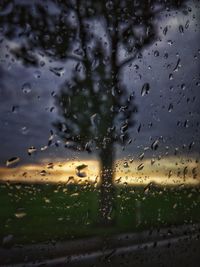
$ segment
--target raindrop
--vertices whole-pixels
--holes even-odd
[[[50,199],[49,199],[46,197],[43,198],[45,203],[50,203],[51,202]]]
[[[39,79],[41,76],[41,72],[39,71],[35,71],[34,73],[34,77],[37,79]]]
[[[188,122],[189,123],[188,119],[187,121],[186,119],[183,126],[186,128],[190,127],[189,126]]]
[[[43,171],[40,171],[40,175],[43,176],[45,176],[47,174],[45,170],[41,170]]]
[[[173,42],[172,40],[168,40],[167,42],[170,46],[174,43]]]
[[[27,94],[31,92],[32,88],[31,89],[31,84],[29,83],[25,83],[22,85],[22,89],[23,93]]]
[[[172,73],[170,73],[169,76],[169,80],[173,80],[173,78],[174,78]]]
[[[165,59],[169,58],[168,57],[168,53],[165,53],[164,56]]]
[[[189,20],[187,20],[185,24],[185,28],[186,30],[189,26]]]
[[[155,140],[151,145],[151,149],[153,150],[157,150],[158,148],[158,146],[159,140]]]
[[[193,142],[195,141],[193,141],[189,144],[188,149],[191,150],[195,143]]]
[[[26,213],[24,212],[16,212],[15,215],[16,218],[20,219],[25,217],[26,215]]]
[[[139,159],[142,160],[144,157],[144,152],[139,155]]]
[[[173,105],[174,104],[170,103],[168,108],[168,112],[171,112],[173,109]]]
[[[60,77],[64,75],[65,71],[63,67],[50,67],[49,70],[57,76]]]
[[[155,51],[154,52],[154,56],[157,57],[159,56],[159,51],[157,50]]]
[[[89,166],[85,164],[82,164],[76,167],[76,175],[82,178],[87,176],[88,175],[84,172],[81,171],[87,167]]]
[[[80,62],[78,62],[75,67],[75,71],[78,72],[80,72],[82,68],[82,66]]]
[[[149,94],[150,87],[149,83],[145,83],[142,88],[141,91],[141,95],[144,96],[145,94]]]
[[[28,148],[28,155],[30,155],[34,153],[35,151],[36,153],[36,148],[34,146],[30,146],[32,147]]]
[[[172,170],[169,170],[168,177],[169,179],[172,175]]]
[[[99,115],[96,113],[94,114],[90,117],[91,123],[93,127],[97,127],[98,123],[99,125],[99,119],[100,121]]]
[[[91,147],[92,145],[90,141],[86,143],[85,146],[85,150],[89,153],[93,152],[92,151]]]
[[[138,165],[137,168],[138,171],[142,170],[144,168],[144,164],[142,163]]]
[[[141,129],[141,124],[140,124],[137,130],[138,132],[139,133]]]
[[[57,36],[56,40],[58,44],[62,44],[63,42],[63,40],[61,36]]]
[[[150,183],[145,186],[144,190],[144,194],[148,194],[150,191],[151,188],[152,190],[153,184],[151,181]]]
[[[86,172],[81,172],[77,170],[76,171],[76,175],[81,178],[83,178],[87,176]]]
[[[12,111],[13,113],[17,113],[19,109],[19,106],[15,105],[17,106],[13,105],[15,106],[12,106]]]
[[[185,90],[186,87],[185,84],[181,84],[181,89],[184,90]]]
[[[18,162],[19,162],[20,158],[18,157],[14,157],[10,158],[10,159],[6,161],[6,166],[9,166]]]
[[[180,25],[179,28],[179,32],[182,33],[184,32],[184,29],[182,25]]]
[[[120,131],[121,129],[121,133],[124,133],[128,128],[128,123],[125,123],[121,126]]]
[[[163,34],[166,35],[168,30],[168,29],[167,25],[163,30]]]
[[[48,163],[47,168],[49,169],[53,169],[54,165],[52,162],[50,163]]]
[[[180,58],[179,58],[174,69],[172,70],[175,72],[177,72],[181,66],[180,63]]]
[[[45,62],[44,61],[40,61],[40,63],[39,63],[41,67],[45,66]]]
[[[129,167],[128,162],[124,162],[123,164],[124,168],[128,168]]]
[[[197,168],[193,168],[192,171],[193,180],[194,179],[198,178],[197,177]]]
[[[29,129],[25,126],[24,125],[21,129],[21,133],[24,135],[26,135],[29,131]]]

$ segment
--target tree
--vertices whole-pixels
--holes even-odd
[[[115,143],[126,144],[130,142],[129,131],[134,123],[134,114],[136,110],[133,92],[130,93],[123,82],[122,76],[127,67],[137,58],[142,57],[142,50],[158,39],[156,17],[163,11],[169,11],[173,8],[179,8],[184,1],[172,0],[167,1],[155,0],[115,0],[111,1],[77,0],[62,1],[58,0],[49,0],[45,4],[40,1],[36,1],[32,4],[18,1],[8,15],[1,16],[0,23],[5,25],[4,34],[7,38],[15,39],[21,36],[20,45],[12,51],[16,56],[23,60],[23,64],[38,65],[38,51],[56,61],[70,61],[74,68],[72,77],[68,78],[56,98],[56,101],[61,120],[55,123],[58,133],[65,141],[67,147],[75,149],[98,153],[101,168],[100,207],[102,222],[107,225],[110,221],[114,195],[113,177],[114,173]],[[3,1],[2,7],[5,9],[12,5],[14,1]],[[58,68],[53,70],[58,75],[60,75]],[[149,85],[145,83],[144,87],[148,90]]]

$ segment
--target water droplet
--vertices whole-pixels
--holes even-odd
[[[89,166],[85,164],[82,164],[76,167],[76,175],[82,178],[87,176],[88,175],[84,172],[81,171],[87,167]]]
[[[45,62],[44,61],[40,61],[40,63],[39,63],[41,67],[45,66]]]
[[[155,51],[154,52],[154,56],[157,57],[159,56],[159,51],[157,50]]]
[[[86,168],[87,167],[89,166],[85,164],[82,164],[76,167],[76,169],[80,171]]]
[[[27,94],[31,92],[32,88],[31,89],[31,84],[29,83],[25,83],[22,85],[22,89],[23,93]]]
[[[169,58],[168,57],[168,53],[165,53],[164,56],[165,59]]]
[[[15,105],[17,106],[13,105],[15,106],[12,106],[12,111],[13,113],[17,113],[19,110],[19,106]]]
[[[189,26],[189,20],[187,20],[185,24],[185,28],[186,30]]]
[[[189,121],[187,120],[186,119],[183,126],[186,128],[190,127],[189,126]]]
[[[143,96],[147,94],[149,94],[150,87],[149,83],[145,83],[142,88],[141,91],[141,95]]]
[[[124,162],[123,164],[124,168],[128,168],[129,167],[128,162]]]
[[[47,168],[49,169],[53,169],[54,165],[52,162],[50,163],[48,163]]]
[[[23,135],[26,135],[29,131],[29,129],[25,126],[23,126],[20,130]]]
[[[126,121],[120,128],[122,134],[127,131],[128,127],[128,123]]]
[[[150,192],[150,188],[151,190],[154,184],[151,182],[150,183],[146,185],[144,189],[144,193],[147,194]]]
[[[47,174],[45,170],[41,170],[43,171],[40,171],[40,175],[43,176],[45,176]]]
[[[137,132],[139,133],[141,129],[141,122],[140,125],[138,127]]]
[[[100,120],[99,115],[96,113],[94,114],[90,117],[91,123],[93,127],[97,127],[98,123],[99,125]]]
[[[19,162],[20,158],[18,157],[14,157],[10,158],[10,159],[6,161],[6,166],[9,166],[18,162]]]
[[[28,154],[30,155],[34,153],[35,151],[36,153],[36,148],[34,146],[30,146],[32,147],[28,148]]]
[[[63,42],[63,40],[61,36],[57,36],[56,40],[58,44],[62,44]]]
[[[184,90],[185,90],[186,87],[185,84],[181,84],[181,89]]]
[[[144,157],[144,152],[139,155],[139,159],[142,160]]]
[[[62,67],[50,67],[49,70],[57,76],[60,77],[64,75],[65,71],[66,70]]]
[[[163,34],[166,35],[168,30],[168,29],[167,25],[163,30]]]
[[[179,32],[182,33],[184,32],[184,29],[182,25],[180,25],[179,28]]]
[[[172,70],[175,72],[177,72],[181,66],[180,62],[180,58],[179,58],[174,69]]]
[[[46,203],[50,203],[51,202],[49,198],[45,197],[43,198],[45,202]]]
[[[34,73],[34,77],[37,79],[39,79],[41,76],[41,72],[39,71],[35,71]]]
[[[138,171],[142,170],[144,168],[144,164],[142,163],[138,165],[137,168]]]
[[[20,219],[25,217],[26,215],[26,213],[24,212],[16,212],[15,215],[16,218]]]
[[[86,172],[81,172],[77,170],[76,171],[76,175],[81,178],[83,178],[87,176]]]
[[[170,103],[168,109],[168,110],[170,113],[173,109],[173,105],[174,104]]]
[[[158,146],[159,140],[155,140],[151,145],[151,149],[153,150],[157,150]]]
[[[168,40],[167,42],[171,47],[173,43],[173,41],[172,40]]]
[[[82,69],[82,64],[79,62],[78,62],[75,67],[75,71],[78,72],[80,72]]]

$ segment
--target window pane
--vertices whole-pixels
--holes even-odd
[[[129,0],[115,1],[56,1],[52,0],[44,1],[3,0],[0,9],[0,138],[1,142],[0,161],[0,236],[2,249],[8,248],[12,250],[20,246],[25,250],[31,244],[57,244],[61,242],[84,240],[90,238],[100,238],[115,237],[123,233],[140,233],[136,239],[138,241],[143,233],[148,236],[149,231],[168,229],[175,232],[179,229],[183,232],[193,224],[195,229],[200,220],[199,173],[199,96],[199,59],[200,53],[199,42],[199,1],[135,1]],[[6,253],[2,250],[1,254],[5,263],[22,262],[20,257],[7,258]],[[88,250],[92,243],[87,243]],[[64,256],[61,252],[55,255]]]

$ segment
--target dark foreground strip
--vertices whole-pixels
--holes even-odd
[[[55,266],[90,266],[87,264],[94,264],[100,260],[104,266],[103,262],[107,262],[111,261],[113,257],[118,257],[121,255],[126,255],[141,251],[143,252],[148,250],[149,251],[156,248],[158,250],[165,248],[166,250],[169,246],[171,247],[175,244],[179,244],[187,242],[191,243],[199,239],[199,233],[194,234],[188,234],[177,237],[172,237],[167,239],[155,241],[146,242],[141,244],[137,244],[126,246],[116,248],[112,249],[100,250],[88,253],[66,256],[61,257],[49,260],[39,262],[25,263],[21,263],[10,265],[2,265],[0,266],[12,267],[10,266],[20,267],[24,266],[28,267]]]

